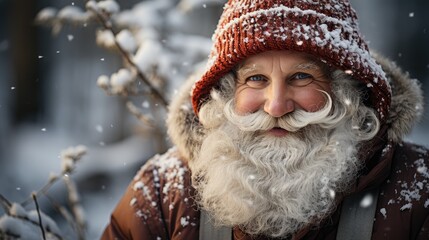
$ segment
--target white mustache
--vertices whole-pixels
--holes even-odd
[[[224,110],[225,117],[233,124],[237,126],[240,130],[248,132],[263,131],[269,130],[276,127],[282,128],[290,132],[295,132],[311,124],[317,124],[326,129],[334,128],[337,123],[341,121],[346,114],[346,111],[337,109],[336,113],[332,113],[333,106],[331,97],[327,92],[320,90],[326,97],[327,101],[324,107],[318,111],[314,112],[309,112],[302,110],[297,110],[279,118],[273,117],[261,109],[256,112],[245,115],[239,115],[235,112],[233,99],[229,100],[225,105]]]

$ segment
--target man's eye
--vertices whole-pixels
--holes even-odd
[[[256,81],[256,82],[260,81],[264,81],[265,79],[265,77],[261,75],[253,75],[255,76],[251,76],[247,78],[247,81]]]
[[[302,73],[301,72],[294,74],[290,79],[290,83],[292,86],[296,86],[301,87],[306,86],[313,82],[314,78],[312,75],[306,73]]]
[[[312,75],[305,73],[296,73],[293,78],[294,79],[300,80],[301,79],[307,79],[312,78]]]

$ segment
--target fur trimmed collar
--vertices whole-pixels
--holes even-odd
[[[415,79],[410,79],[409,75],[405,73],[393,62],[378,55],[373,55],[386,73],[392,88],[392,101],[388,119],[387,120],[389,141],[400,142],[404,136],[410,132],[412,128],[419,120],[423,112],[423,93],[419,82]],[[168,133],[173,144],[176,145],[183,157],[188,160],[192,159],[198,152],[205,135],[205,131],[194,112],[191,104],[190,97],[191,90],[195,80],[199,79],[199,74],[189,78],[184,85],[174,97],[169,108],[169,114],[167,120]]]

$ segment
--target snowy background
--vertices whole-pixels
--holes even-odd
[[[88,239],[98,239],[109,219],[109,215],[131,178],[143,162],[156,153],[164,151],[169,144],[161,125],[160,131],[155,131],[138,122],[126,109],[123,98],[107,95],[97,85],[97,77],[102,74],[110,75],[121,67],[122,61],[119,55],[95,45],[95,31],[99,26],[92,24],[64,25],[58,35],[52,36],[50,28],[33,24],[36,14],[45,7],[62,8],[69,5],[84,8],[84,1],[58,0],[39,0],[35,1],[15,0],[0,0],[0,193],[11,201],[21,202],[47,182],[50,173],[61,171],[59,155],[62,149],[82,144],[88,147],[88,153],[79,164],[73,177],[77,182],[88,222]],[[149,56],[148,61],[157,61],[162,63],[159,70],[168,81],[164,89],[167,96],[171,96],[174,91],[193,70],[208,54],[211,36],[221,12],[223,0],[178,0],[132,1],[119,1],[124,18],[129,17],[146,30],[142,33],[146,38],[155,39],[152,43],[159,50],[158,54]],[[414,77],[422,81],[425,92],[429,91],[429,2],[416,0],[353,0],[352,4],[358,12],[361,30],[373,49],[394,60]],[[411,141],[429,146],[429,116],[426,112],[422,121],[407,138]],[[65,201],[65,190],[61,183],[51,190],[51,195],[60,201]],[[41,198],[42,209],[56,219],[60,219]],[[63,234],[73,239],[73,233],[66,229]],[[137,99],[144,108],[147,102]]]

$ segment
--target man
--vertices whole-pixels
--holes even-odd
[[[103,235],[102,239],[203,239],[317,239],[429,239],[429,233],[429,155],[426,149],[402,141],[422,112],[422,95],[419,85],[386,59],[372,57],[358,30],[356,14],[347,1],[330,0],[316,1],[230,0],[226,5],[213,38],[214,44],[207,69],[197,82],[190,80],[172,102],[168,122],[169,133],[175,146],[165,154],[156,156],[145,164],[132,182],[112,215],[111,221]]]

